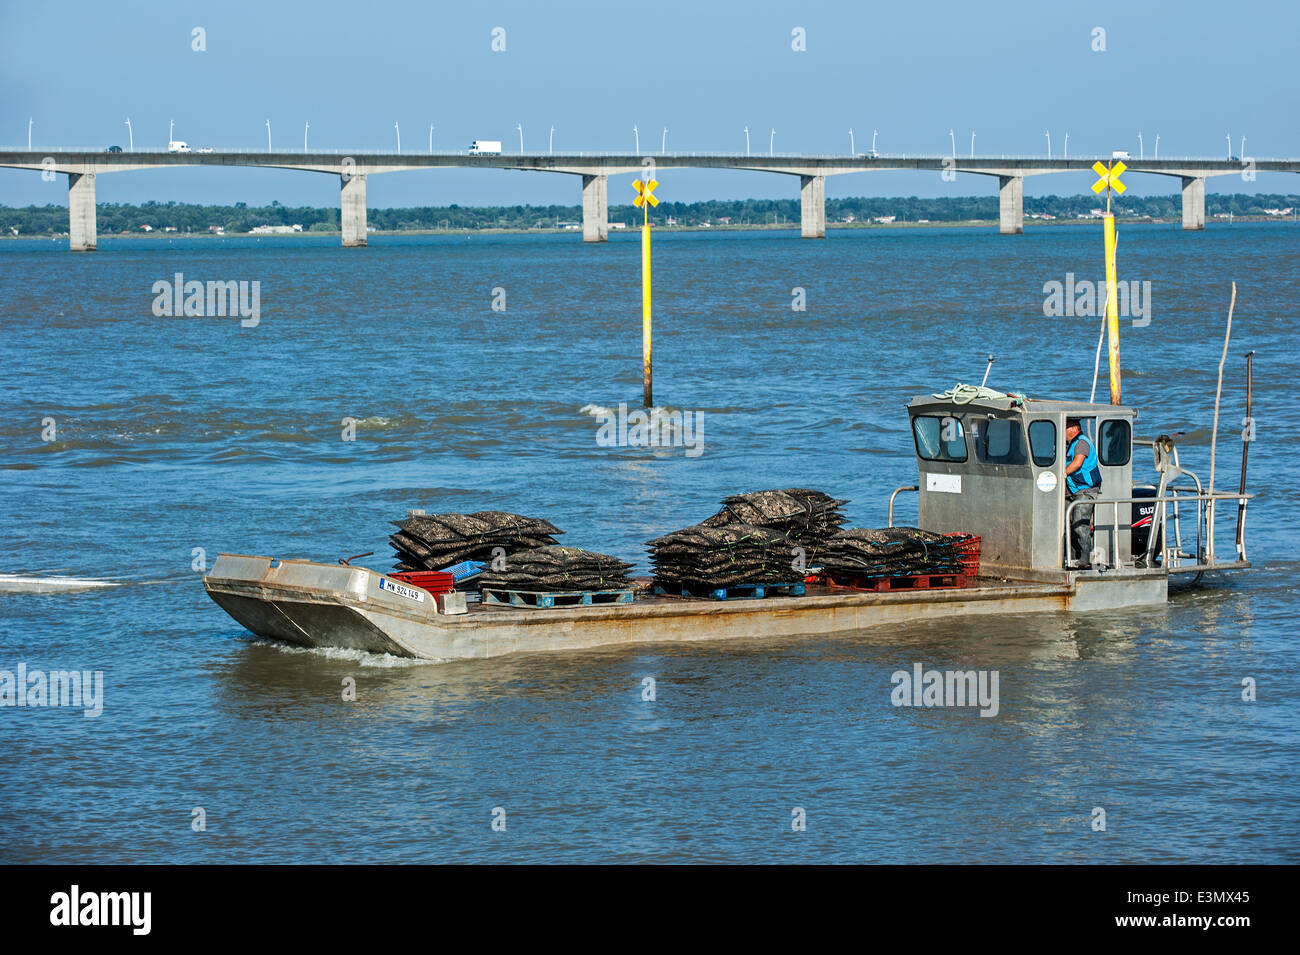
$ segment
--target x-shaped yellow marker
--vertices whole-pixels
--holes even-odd
[[[1116,162],[1113,167],[1108,168],[1099,161],[1094,164],[1093,170],[1101,178],[1093,185],[1092,190],[1099,195],[1103,190],[1110,189],[1121,195],[1127,187],[1120,181],[1119,177],[1127,168],[1123,161]]]
[[[643,182],[640,178],[634,181],[634,187],[638,194],[634,199],[634,205],[639,208],[648,202],[651,207],[657,206],[660,202],[653,194],[653,190],[658,186],[657,180],[652,179],[647,182]]]

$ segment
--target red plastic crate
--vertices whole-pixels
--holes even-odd
[[[908,590],[952,589],[967,587],[968,578],[961,574],[927,574],[897,577],[861,577],[857,575],[844,575],[828,574],[827,585],[831,590],[847,590],[869,592],[892,592]]]
[[[405,571],[386,574],[391,578],[425,590],[435,595],[452,592],[454,584],[453,576],[450,572],[438,571]]]
[[[954,548],[961,557],[964,571],[967,576],[972,577],[978,576],[981,551],[981,537],[977,535],[957,533],[944,535],[954,541]]]

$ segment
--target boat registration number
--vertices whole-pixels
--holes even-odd
[[[425,600],[425,593],[419,590],[393,581],[386,578],[381,578],[380,583],[381,590],[389,591],[403,597],[421,602]]]

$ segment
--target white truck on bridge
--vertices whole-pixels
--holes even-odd
[[[168,151],[171,153],[187,153],[191,151],[189,146],[186,141],[169,140],[168,147]]]
[[[501,153],[502,149],[502,145],[501,141],[494,141],[476,140],[470,145],[469,152],[472,155],[497,155]]]

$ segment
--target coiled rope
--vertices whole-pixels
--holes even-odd
[[[933,395],[936,399],[947,400],[954,404],[968,404],[976,400],[1011,400],[1016,404],[1023,404],[1026,399],[1022,393],[1004,393],[987,387],[970,385],[959,382],[951,389],[943,393]]]

